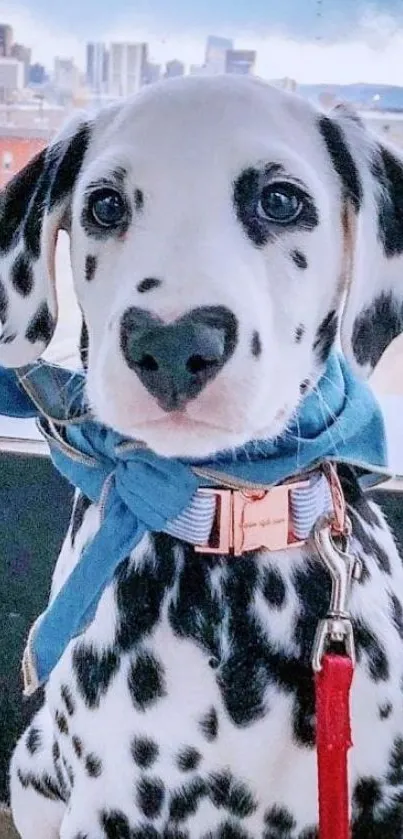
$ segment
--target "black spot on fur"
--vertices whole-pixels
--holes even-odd
[[[157,818],[160,814],[164,802],[165,790],[163,782],[158,778],[152,777],[144,777],[137,783],[136,792],[136,803],[139,809],[144,816],[149,819]]]
[[[296,343],[300,343],[305,333],[305,326],[301,324],[296,328],[295,333],[295,339]]]
[[[155,828],[148,824],[144,824],[140,826],[133,829],[131,835],[131,839],[160,839],[160,835],[159,831]]]
[[[296,266],[302,270],[304,270],[307,268],[308,264],[306,256],[299,250],[293,250],[291,253],[291,257]]]
[[[209,658],[213,658],[219,661],[221,657],[220,634],[221,623],[223,616],[223,603],[211,583],[210,575],[212,559],[210,555],[200,554],[195,555],[192,548],[184,545],[183,552],[183,565],[177,585],[177,596],[171,601],[168,613],[171,626],[177,635],[194,640],[198,647],[205,651]]]
[[[88,708],[93,709],[99,707],[101,699],[107,691],[109,686],[119,667],[119,658],[116,652],[112,649],[106,649],[101,651],[97,651],[91,646],[81,642],[74,650],[73,655],[73,665],[76,676],[78,689]]]
[[[23,239],[27,252],[32,259],[39,259],[41,251],[41,237],[43,221],[52,175],[52,168],[46,166],[43,173],[38,182],[36,190],[28,204],[27,212],[23,227]]]
[[[403,608],[401,602],[396,594],[390,594],[390,599],[391,615],[393,623],[401,639],[403,640]]]
[[[55,740],[52,746],[52,750],[53,766],[56,777],[58,787],[60,794],[63,799],[67,801],[70,796],[70,789],[68,783],[66,782],[65,775],[61,769],[60,760],[61,757],[60,748],[57,741]]]
[[[128,559],[123,561],[118,568],[116,574],[116,597],[118,612],[118,622],[116,642],[122,650],[128,651],[152,631],[159,618],[162,604],[168,587],[172,584],[175,563],[173,549],[173,540],[163,534],[158,534],[153,537],[155,548],[150,550],[148,556],[144,556],[141,567],[137,567]],[[158,557],[158,563],[155,562],[155,552]]]
[[[144,293],[148,291],[152,290],[158,287],[162,284],[162,281],[159,279],[148,277],[139,282],[137,286],[137,291],[140,293]]]
[[[381,521],[375,507],[369,503],[368,498],[363,491],[358,480],[357,471],[352,467],[345,464],[338,464],[337,470],[342,486],[346,501],[350,508],[352,513],[356,512],[371,527],[381,526]],[[361,532],[357,537],[361,542]]]
[[[328,117],[322,115],[318,122],[318,127],[326,146],[334,167],[341,181],[343,194],[344,198],[349,200],[357,213],[360,209],[363,198],[363,190],[361,181],[358,170],[348,146],[346,142],[342,128],[334,121]]]
[[[266,699],[266,690],[271,679],[275,680],[274,669],[272,677],[271,672],[272,665],[270,644],[255,612],[251,607],[259,582],[258,572],[254,554],[244,555],[237,563],[230,563],[224,583],[224,592],[227,603],[232,605],[227,615],[228,632],[231,639],[230,654],[221,664],[217,677],[227,712],[236,726],[246,726],[262,718],[269,712]]]
[[[132,742],[131,747],[131,753],[135,762],[139,767],[144,769],[149,768],[155,763],[159,753],[159,748],[156,742],[147,737],[135,737]]]
[[[56,709],[55,717],[55,721],[58,729],[60,733],[66,735],[69,733],[69,729],[67,720],[64,714],[60,711]]]
[[[200,728],[205,738],[208,742],[212,742],[217,738],[218,732],[218,717],[217,712],[215,708],[212,708],[200,719],[199,724]]]
[[[7,334],[7,333],[2,336],[0,336],[0,343],[4,344],[5,345],[13,343],[13,342],[17,336],[17,332],[13,332],[15,333]]]
[[[252,355],[256,358],[260,356],[262,351],[262,346],[260,336],[258,332],[254,331],[252,338],[251,347]]]
[[[60,764],[60,758],[54,762],[54,768],[56,776],[58,786],[61,798],[65,801],[69,801],[72,787],[67,779],[66,781],[66,773],[62,771]]]
[[[284,170],[277,164],[270,167],[268,172],[250,168],[242,172],[235,182],[234,187],[234,204],[236,215],[249,239],[258,247],[263,247],[277,235],[283,227],[285,231],[296,230],[311,230],[318,225],[318,214],[312,198],[304,188],[298,188],[303,204],[303,209],[295,221],[285,225],[280,225],[265,219],[257,212],[262,189],[266,185],[268,177],[275,170],[278,175]]]
[[[360,662],[364,653],[367,660],[367,668],[370,676],[374,682],[387,681],[389,677],[389,663],[384,649],[380,641],[367,625],[360,620],[356,620],[354,626],[354,633],[357,657],[357,661]]]
[[[376,805],[380,803],[382,796],[380,782],[374,778],[370,777],[362,778],[357,782],[353,792],[353,808],[359,812],[366,813],[368,817],[372,811],[373,812]]]
[[[146,650],[141,650],[130,667],[128,678],[128,685],[132,701],[136,709],[140,711],[144,711],[166,695],[165,677],[163,665],[155,655],[150,651]]]
[[[284,581],[278,569],[272,568],[273,569],[264,568],[263,593],[265,598],[269,605],[276,609],[280,609],[284,606],[286,598],[286,589]]]
[[[71,790],[74,786],[75,778],[73,770],[71,764],[67,761],[65,757],[62,758],[62,759],[65,770],[66,771],[70,786]]]
[[[71,545],[74,547],[77,534],[81,528],[87,511],[93,503],[80,491],[75,500],[72,516],[71,529]]]
[[[267,228],[267,224],[257,215],[257,210],[260,188],[260,174],[257,170],[250,168],[243,172],[236,182],[234,190],[234,202],[237,217],[251,241],[258,247],[266,245],[270,238],[270,234]]]
[[[8,310],[8,296],[4,284],[0,279],[0,321],[4,324],[7,318]]]
[[[393,710],[393,706],[391,702],[385,702],[385,703],[381,705],[378,707],[379,717],[382,720],[387,720],[390,716]]]
[[[384,293],[382,292],[372,303],[359,314],[354,323],[352,333],[352,348],[357,362],[361,365],[369,364],[371,368],[375,367],[389,343],[403,331],[403,305],[393,296],[392,292]]]
[[[76,755],[79,759],[82,757],[83,751],[83,745],[81,740],[78,736],[74,735],[72,738],[72,743],[74,751]]]
[[[296,827],[296,823],[294,818],[287,808],[282,806],[275,805],[268,810],[267,810],[264,816],[265,829],[263,835],[265,839],[287,839],[291,838],[292,834]]]
[[[251,834],[235,822],[228,820],[219,825],[217,829],[204,835],[203,839],[252,839]]]
[[[126,816],[123,812],[116,810],[112,810],[110,811],[103,811],[100,815],[100,823],[105,835],[106,839],[133,839],[133,834],[130,828],[129,822]]]
[[[42,737],[40,729],[34,726],[29,729],[26,741],[26,745],[28,752],[32,755],[39,751],[41,747],[42,743]]]
[[[329,576],[325,568],[318,564],[314,557],[311,561],[307,561],[302,569],[298,569],[293,576],[293,580],[298,601],[302,606],[295,624],[294,633],[294,641],[299,649],[299,657],[280,660],[278,664],[278,676],[279,682],[287,692],[291,692],[294,696],[292,715],[293,736],[296,743],[306,747],[313,747],[315,740],[314,724],[315,720],[315,708],[314,685],[311,664],[311,656],[316,628],[318,621],[326,616],[329,607],[331,586]]]
[[[358,507],[356,504],[354,508],[349,506],[348,513],[352,525],[354,537],[358,540],[367,555],[374,558],[379,568],[387,575],[391,575],[391,569],[390,560],[385,550],[376,540],[373,534],[364,526],[360,520],[361,514],[366,510],[364,505]],[[368,504],[366,511],[368,513]]]
[[[394,787],[399,787],[403,786],[403,736],[399,736],[395,738],[389,761],[389,766],[386,779],[389,784]]]
[[[54,320],[46,303],[42,303],[28,325],[26,332],[26,339],[33,344],[39,341],[48,344],[53,334],[54,328]]]
[[[89,336],[88,329],[84,317],[82,319],[80,335],[79,344],[79,350],[81,363],[84,371],[86,372],[88,368],[88,362],[89,340]]]
[[[30,787],[34,789],[37,793],[47,799],[54,801],[65,801],[62,793],[56,781],[47,773],[37,776],[33,773],[24,773],[18,768],[17,775],[18,779],[22,786],[26,789]]]
[[[144,205],[144,196],[143,192],[139,189],[137,188],[135,191],[134,196],[135,204],[135,208],[138,212],[142,210]]]
[[[85,767],[88,775],[93,778],[97,778],[101,775],[102,771],[102,762],[100,758],[91,753],[86,756],[85,761]]]
[[[19,253],[11,269],[11,280],[13,287],[21,296],[25,297],[31,293],[33,287],[34,279],[33,270],[27,255],[23,253]]]
[[[57,143],[49,150],[49,157],[50,165],[53,170],[53,177],[50,190],[48,206],[50,211],[60,203],[71,193],[81,168],[86,151],[88,147],[91,133],[90,127],[87,123],[80,127],[76,133],[70,140]]]
[[[7,185],[0,196],[0,250],[6,253],[14,246],[18,237],[27,211],[27,207],[36,189],[44,168],[46,153],[46,149],[34,157]]]
[[[178,754],[176,759],[176,763],[179,769],[184,772],[195,770],[199,765],[202,757],[200,753],[196,748],[192,747],[183,747]]]
[[[208,781],[209,796],[214,805],[218,808],[225,808],[233,815],[239,818],[244,818],[251,815],[257,809],[257,804],[251,792],[244,783],[236,780],[232,775],[230,771],[226,771],[209,774]]]
[[[372,175],[381,187],[377,194],[378,208],[378,236],[387,259],[403,254],[403,166],[401,161],[388,149],[379,146],[371,167]]]
[[[337,333],[338,323],[338,319],[336,311],[332,309],[323,320],[318,328],[313,346],[314,351],[320,363],[324,364],[333,346]]]
[[[180,828],[178,825],[167,825],[162,832],[162,839],[190,839],[190,835],[188,831]]]
[[[172,820],[177,821],[183,821],[196,812],[200,799],[206,796],[208,791],[206,784],[201,778],[195,778],[172,793],[169,805],[169,815]]]
[[[61,697],[63,701],[69,716],[73,715],[75,711],[75,703],[70,689],[65,683],[61,688]]]
[[[94,277],[97,265],[97,257],[93,255],[87,255],[85,262],[85,278],[87,282],[90,282]]]
[[[24,196],[26,217],[23,226],[23,233],[25,245],[30,256],[38,260],[40,255],[42,223],[45,211],[51,211],[59,204],[64,201],[71,192],[80,170],[90,137],[90,127],[86,125],[81,127],[73,138],[61,141],[43,152],[42,166],[34,185],[36,190]],[[30,165],[26,168],[29,172]]]
[[[401,839],[401,833],[403,818],[402,796],[400,791],[393,797],[384,795],[380,781],[372,777],[364,777],[359,780],[353,791],[352,814],[352,834],[355,839],[382,839],[386,837],[390,839]]]

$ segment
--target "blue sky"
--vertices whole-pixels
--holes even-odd
[[[304,0],[235,0],[134,0],[68,0],[64,3],[57,0],[26,0],[25,7],[35,12],[40,16],[71,31],[79,29],[101,33],[113,26],[122,18],[137,20],[147,20],[167,29],[227,26],[237,28],[245,26],[259,28],[280,27],[295,36],[310,37],[314,31],[328,37],[344,36],[359,24],[360,19],[369,10],[392,14],[403,20],[403,0]]]
[[[149,42],[151,59],[162,62],[176,56],[187,64],[203,62],[205,37],[209,34],[220,34],[234,38],[237,47],[256,49],[258,53],[257,73],[266,79],[287,75],[307,83],[323,81],[344,83],[362,81],[403,85],[403,0],[0,0],[0,20],[13,24],[16,39],[32,47],[34,60],[42,61],[51,69],[54,54],[75,58],[80,67],[84,67],[85,42],[89,40],[145,40]]]
[[[361,18],[370,10],[383,14],[388,13],[399,17],[403,21],[403,0],[92,0],[25,0],[24,6],[50,22],[71,32],[82,31],[103,34],[108,28],[113,27],[122,19],[136,21],[146,21],[168,31],[204,27],[252,28],[261,30],[278,27],[295,37],[311,37],[313,33],[329,38],[344,37],[358,26]]]

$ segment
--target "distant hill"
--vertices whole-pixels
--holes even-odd
[[[366,84],[364,83],[355,83],[357,84],[345,85],[318,84],[308,85],[306,84],[298,85],[298,93],[301,95],[314,101],[318,101],[319,97],[324,93],[332,95],[339,99],[349,102],[357,107],[374,108],[380,110],[399,111],[403,111],[403,87],[395,86]]]

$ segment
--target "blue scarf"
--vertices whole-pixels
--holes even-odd
[[[37,417],[40,429],[48,442],[53,463],[69,482],[96,503],[102,498],[104,513],[100,527],[56,597],[34,626],[30,636],[29,657],[36,674],[36,686],[45,682],[71,640],[82,632],[93,618],[101,596],[121,561],[130,554],[146,532],[161,532],[188,507],[197,489],[203,486],[230,485],[271,487],[328,460],[350,463],[369,473],[388,474],[384,424],[380,408],[370,388],[354,377],[344,359],[335,353],[329,357],[326,370],[316,389],[305,398],[296,417],[282,436],[274,440],[260,441],[258,446],[252,442],[234,452],[221,452],[213,457],[201,460],[175,459],[158,456],[141,444],[123,437],[92,419],[85,403],[84,376],[43,362],[16,371],[0,369],[0,413],[12,417]]]

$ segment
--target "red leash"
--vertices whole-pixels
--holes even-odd
[[[342,655],[325,654],[322,660],[322,668],[315,676],[316,702],[316,733],[319,805],[319,839],[350,839],[349,803],[348,788],[348,750],[351,746],[350,711],[350,690],[353,674],[353,663],[350,657]]]
[[[348,552],[351,525],[347,517],[343,493],[335,468],[327,463],[327,468],[334,504],[334,517],[317,521],[314,531],[314,541],[319,555],[330,575],[332,586],[328,615],[318,623],[312,656],[312,664],[315,675],[316,715],[316,735],[318,778],[319,822],[319,839],[351,839],[348,774],[348,750],[352,745],[350,721],[350,692],[355,664],[355,651],[353,629],[349,609],[349,603],[353,582],[361,577],[361,564],[358,558]],[[344,654],[332,654],[331,649],[333,644],[343,648]]]

